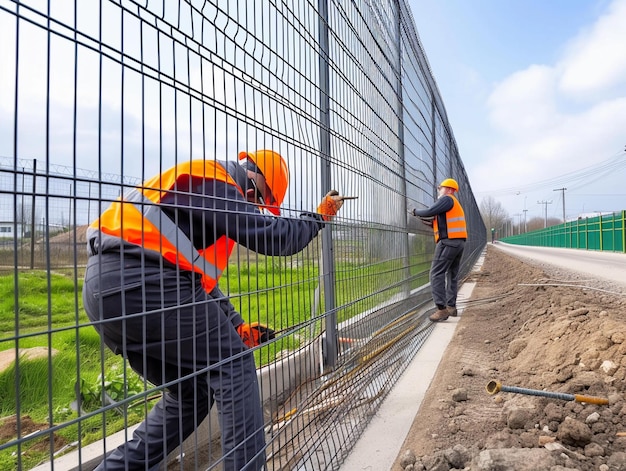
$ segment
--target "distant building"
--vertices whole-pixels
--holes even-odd
[[[577,217],[577,219],[596,218],[600,216],[609,216],[613,214],[613,212],[607,211],[593,211],[595,212],[580,213]]]
[[[18,222],[17,226],[14,222],[8,221],[0,221],[0,239],[15,239],[13,238],[21,239],[23,234],[22,228],[22,224]]]

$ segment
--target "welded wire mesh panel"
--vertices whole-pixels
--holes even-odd
[[[0,445],[0,469],[92,469],[109,454],[108,469],[160,468],[183,469],[337,469],[428,333],[423,314],[430,306],[428,275],[434,244],[432,235],[407,214],[411,208],[432,205],[439,181],[450,176],[459,182],[470,235],[465,256],[466,271],[485,243],[485,231],[440,98],[405,1],[281,1],[85,0],[62,2],[0,0],[0,299],[0,387],[0,426],[11,431]],[[335,217],[319,204],[331,188],[348,197]]]

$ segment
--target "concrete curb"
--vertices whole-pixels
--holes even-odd
[[[447,321],[438,323],[385,400],[361,436],[340,468],[340,471],[353,471],[357,470],[372,471],[390,470],[398,455],[439,365],[446,349],[455,332],[460,317],[450,317]],[[464,283],[459,290],[459,301],[460,305],[471,296],[475,283]],[[484,260],[484,252],[477,262],[473,270],[478,272]],[[464,309],[459,306],[459,316]]]

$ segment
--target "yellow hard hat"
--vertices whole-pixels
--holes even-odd
[[[274,151],[263,149],[252,152],[243,151],[239,153],[239,160],[249,160],[254,163],[265,179],[267,185],[274,199],[274,205],[262,206],[273,214],[279,216],[280,214],[280,208],[285,196],[289,182],[289,172],[287,164],[281,155]]]
[[[447,178],[441,182],[439,186],[442,187],[446,187],[451,188],[457,191],[459,190],[459,186],[455,179],[449,178]]]

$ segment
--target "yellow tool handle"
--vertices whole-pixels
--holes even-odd
[[[604,405],[608,405],[610,401],[606,398],[595,397],[576,394],[573,396],[575,397],[575,401],[579,402],[583,402],[591,404]]]

